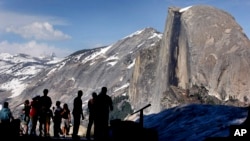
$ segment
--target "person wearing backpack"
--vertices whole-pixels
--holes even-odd
[[[10,132],[9,133],[10,129],[11,121],[15,120],[14,119],[14,118],[10,109],[9,108],[9,104],[8,102],[4,102],[3,108],[0,110],[0,114],[1,126],[1,130],[0,132],[4,135],[8,135]]]

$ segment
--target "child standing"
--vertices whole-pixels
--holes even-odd
[[[54,120],[54,137],[59,137],[59,133],[63,133],[62,132],[60,127],[62,119],[61,112],[62,114],[62,109],[60,105],[62,103],[60,101],[56,101],[56,109],[55,107],[53,122]]]
[[[24,108],[22,110],[21,121],[21,125],[23,130],[22,134],[24,135],[28,135],[28,125],[30,121],[30,115],[29,117],[31,107],[30,104],[29,100],[25,100],[24,104]]]

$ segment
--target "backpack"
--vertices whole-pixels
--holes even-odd
[[[0,119],[1,121],[5,121],[10,120],[10,114],[11,116],[10,110],[6,108],[2,108],[0,112]]]

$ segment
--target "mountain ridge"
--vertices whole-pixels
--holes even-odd
[[[128,90],[130,78],[135,64],[135,58],[140,51],[146,48],[149,48],[160,42],[161,33],[152,28],[145,28],[131,34],[111,45],[92,49],[86,49],[75,52],[56,63],[47,67],[29,79],[27,87],[23,89],[22,93],[11,99],[11,105],[16,108],[19,109],[17,105],[26,99],[30,99],[40,94],[41,95],[44,88],[49,89],[49,95],[53,99],[55,104],[55,100],[59,100],[63,103],[67,102],[70,108],[72,108],[73,103],[72,99],[76,96],[77,91],[81,89],[84,93],[83,98],[84,105],[83,106],[86,110],[86,102],[90,97],[92,92],[96,90],[97,94],[102,86],[107,86],[109,89],[108,94],[115,98],[122,100],[120,108],[126,105],[131,108],[132,108],[128,102]],[[117,116],[114,115],[114,117],[124,118],[127,115],[119,112]],[[118,116],[122,114],[122,117]],[[119,109],[115,108],[119,111]]]
[[[160,140],[170,139],[173,140],[183,140],[187,138],[190,140],[197,138],[203,139],[208,136],[227,135],[229,125],[234,124],[230,121],[240,117],[240,123],[246,118],[246,108],[240,108],[249,104],[248,85],[249,61],[249,40],[245,35],[240,27],[231,15],[223,11],[210,6],[202,6],[198,5],[183,9],[171,6],[168,10],[168,15],[164,33],[161,33],[152,28],[147,28],[137,31],[110,45],[98,48],[81,50],[73,53],[69,56],[60,61],[43,68],[36,75],[32,75],[23,80],[28,86],[21,90],[20,94],[13,97],[9,97],[12,91],[2,86],[11,76],[8,74],[0,74],[0,79],[6,81],[0,82],[1,86],[0,94],[4,97],[3,101],[7,99],[17,115],[21,108],[20,103],[37,95],[41,95],[44,88],[49,89],[49,95],[53,100],[53,104],[57,100],[68,104],[71,110],[73,105],[73,99],[76,95],[78,90],[83,90],[83,104],[84,114],[88,116],[87,109],[87,102],[93,91],[98,93],[103,86],[108,87],[108,94],[112,97],[115,106],[113,112],[111,112],[111,119],[130,119],[129,114],[143,106],[149,103],[153,105],[144,111],[145,121],[145,127],[155,128],[159,133]],[[213,127],[213,130],[205,130],[206,125]],[[184,106],[191,103],[195,103],[200,105]],[[239,106],[234,108],[223,105],[230,105]],[[202,129],[198,128],[194,121],[199,122],[198,124]],[[181,137],[177,135],[178,131],[182,131]],[[212,120],[206,118],[216,115]],[[132,119],[134,120],[138,119],[138,114]],[[86,126],[87,118],[82,125]],[[188,129],[193,128],[195,133]],[[24,79],[25,76],[17,76]],[[212,123],[216,123],[214,128]],[[201,114],[204,118],[200,119]],[[224,118],[229,121],[223,121]],[[163,124],[167,121],[168,124]]]

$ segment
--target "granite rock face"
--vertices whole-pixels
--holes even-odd
[[[243,32],[241,27],[237,23],[233,17],[227,13],[215,8],[207,6],[195,6],[186,11],[181,14],[181,22],[182,20],[181,28],[187,39],[183,44],[185,44],[184,48],[187,48],[188,54],[188,67],[187,71],[189,75],[188,79],[179,78],[179,85],[183,87],[192,87],[194,85],[203,85],[209,90],[209,94],[217,97],[222,100],[228,100],[230,96],[245,102],[250,103],[249,86],[250,58],[250,44],[249,40]],[[188,86],[183,85],[188,82]],[[182,54],[178,55],[182,57]],[[177,68],[182,68],[181,66]]]
[[[135,86],[130,88],[129,94],[132,100],[132,105],[142,106],[144,105],[138,105],[137,101],[141,98],[142,94],[149,97],[143,99],[148,99],[152,106],[150,109],[150,113],[158,112],[165,108],[173,107],[181,103],[179,96],[184,95],[188,97],[191,94],[194,87],[204,87],[207,91],[207,95],[223,102],[227,101],[230,99],[236,99],[244,103],[250,103],[249,87],[250,83],[248,80],[250,79],[250,42],[240,27],[232,16],[226,12],[210,6],[198,5],[196,6],[188,7],[183,9],[175,7],[170,7],[168,10],[168,15],[165,28],[160,46],[154,49],[154,53],[159,52],[159,56],[155,56],[155,62],[154,67],[149,70],[147,70],[148,64],[144,65],[139,58],[136,63],[141,66],[135,66],[135,71],[139,71],[136,68],[147,71],[147,73],[138,73],[134,72],[135,76],[132,83]],[[175,93],[173,87],[179,88],[183,90],[181,93]],[[153,59],[144,57],[146,59],[143,62],[151,62]],[[155,72],[149,78],[146,74],[151,72]],[[148,89],[150,86],[150,91],[146,92],[142,90]],[[138,78],[143,78],[143,80],[138,80]],[[143,91],[138,94],[138,90]],[[143,82],[145,85],[141,86]],[[141,74],[138,76],[135,74]],[[146,79],[148,83],[145,82]]]
[[[135,109],[139,109],[145,106],[153,101],[154,96],[158,96],[154,92],[152,88],[156,88],[156,82],[157,82],[155,70],[157,66],[157,62],[160,60],[159,56],[160,42],[157,42],[159,43],[147,49],[141,50],[136,59],[135,65],[131,81],[130,82],[129,93],[129,97],[130,101]],[[151,108],[148,108],[144,110],[147,110]]]

